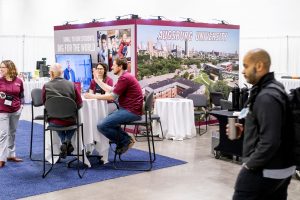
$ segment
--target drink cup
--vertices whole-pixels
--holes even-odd
[[[235,117],[228,117],[228,122],[229,126],[228,129],[229,127],[228,132],[228,138],[231,140],[237,139],[237,126],[236,128],[235,123],[237,123],[237,118]]]

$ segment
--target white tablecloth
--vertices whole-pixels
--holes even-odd
[[[107,116],[108,112],[107,106],[107,102],[105,101],[93,99],[83,99],[83,105],[79,112],[80,119],[83,123],[84,139],[85,146],[89,148],[87,149],[92,152],[95,149],[99,154],[103,156],[102,161],[103,159],[104,163],[108,162],[109,144],[109,140],[104,136],[97,130],[97,123],[101,120]],[[54,154],[58,154],[60,151],[61,142],[57,134],[55,132],[53,135],[53,146]],[[50,134],[46,134],[46,160],[51,162],[51,153],[50,138]],[[72,143],[75,149],[73,153],[77,151],[77,138],[75,133],[72,139]],[[85,159],[88,166],[90,166],[88,159]],[[57,162],[58,158],[56,156],[54,162]],[[80,142],[81,149],[83,148],[81,140]],[[96,144],[93,143],[96,142]]]
[[[165,138],[169,139],[178,140],[182,140],[187,138],[191,138],[196,136],[196,130],[194,120],[194,110],[193,101],[188,99],[170,98],[165,98],[161,99],[156,99],[154,109],[154,113],[159,115],[160,117],[164,135]],[[163,137],[158,123],[154,122],[153,125],[153,129],[154,133],[158,132],[160,137]]]
[[[92,145],[97,151],[99,154],[103,156],[103,160],[105,163],[108,161],[109,145],[109,140],[102,134],[97,130],[97,125],[99,121],[105,118],[108,114],[108,110],[107,101],[92,99],[84,99],[83,97],[83,106],[80,110],[80,118],[84,125],[84,141],[86,145],[93,144],[95,140],[96,144],[97,145]],[[89,149],[92,153],[93,148]]]
[[[294,89],[298,87],[300,87],[300,79],[278,79],[278,81],[282,83],[284,85],[285,89],[289,94],[290,90],[290,89]]]
[[[30,81],[25,81],[23,82],[24,86],[24,99],[25,103],[31,103],[31,90],[35,88],[42,88],[45,83],[49,81],[42,80],[36,81],[37,80],[32,80]]]

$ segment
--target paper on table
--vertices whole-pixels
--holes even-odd
[[[235,111],[234,113],[233,111],[233,116],[239,116],[240,114],[240,112]]]

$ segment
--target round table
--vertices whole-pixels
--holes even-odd
[[[164,137],[168,139],[179,140],[190,138],[196,136],[196,128],[194,122],[194,108],[193,101],[189,99],[173,98],[165,98],[161,99],[155,99],[154,113],[159,115],[161,120]],[[163,137],[159,127],[158,123],[154,121],[153,126],[153,131],[159,133],[160,137]]]

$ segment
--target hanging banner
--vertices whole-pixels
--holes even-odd
[[[225,80],[231,85],[238,83],[239,61],[239,27],[235,26],[233,29],[231,25],[228,29],[216,25],[214,28],[213,25],[203,24],[192,23],[191,27],[185,27],[180,25],[174,26],[175,22],[170,24],[164,23],[168,25],[161,26],[157,25],[137,25],[137,43],[138,77],[141,80],[148,80],[149,83],[155,82],[155,77],[160,77],[165,76],[166,78],[181,77],[189,79],[193,79],[200,76],[204,73],[208,74],[211,80]]]
[[[125,26],[114,26],[94,27],[90,28],[86,26],[84,26],[75,29],[61,28],[59,30],[55,30],[54,34],[55,50],[55,54],[91,54],[92,66],[94,66],[99,62],[107,64],[108,68],[108,73],[112,76],[114,76],[111,71],[113,62],[116,57],[122,58],[126,58],[129,64],[135,58],[131,55],[134,50],[132,34],[133,25],[127,25]],[[127,70],[130,71],[134,74],[136,70],[131,68]]]

